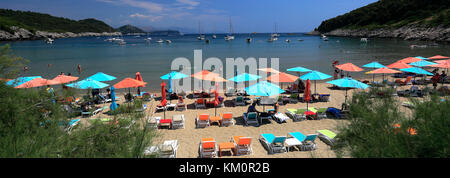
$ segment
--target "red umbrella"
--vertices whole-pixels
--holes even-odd
[[[68,83],[74,81],[78,79],[80,77],[76,77],[64,75],[59,75],[51,80],[58,82],[60,84]]]
[[[216,83],[215,88],[216,86],[215,90],[214,94],[215,92],[215,99],[214,103],[215,109],[215,117],[216,115],[217,111],[216,113],[217,107],[219,104],[219,100],[218,96],[219,98],[218,87],[218,83]]]
[[[309,79],[307,79],[306,84],[304,95],[304,98],[307,104],[307,111],[308,109],[308,104],[310,100],[310,91],[311,83]]]
[[[394,62],[396,63],[391,64],[385,67],[392,68],[394,68],[401,69],[414,67],[403,62]]]
[[[413,57],[409,57],[402,59],[396,62],[408,63],[407,64],[419,61],[421,61],[421,59]]]
[[[140,72],[137,72],[135,77],[135,81],[136,80],[143,82],[142,76],[141,76]],[[139,93],[137,93],[140,97],[141,92],[140,94],[140,87],[145,87],[145,85],[141,85],[143,86],[139,86],[137,92]]]
[[[162,99],[160,105],[160,106],[164,107],[168,104],[167,103],[165,88],[166,84],[163,82],[161,84],[161,93]],[[164,110],[164,120],[165,118],[165,108]]]
[[[450,58],[450,57],[438,55],[435,56],[427,58],[429,59],[433,59],[431,60],[438,59],[446,59]]]

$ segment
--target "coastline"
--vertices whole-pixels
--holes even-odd
[[[96,32],[84,32],[80,33],[66,32],[56,32],[38,31],[34,32],[34,33],[26,29],[13,26],[11,29],[14,33],[12,33],[2,30],[0,30],[0,41],[13,41],[32,40],[36,40],[48,38],[54,38],[52,39],[61,38],[68,38],[85,37],[92,36],[96,37],[101,36],[120,36],[123,34],[120,32],[104,32],[100,33]]]

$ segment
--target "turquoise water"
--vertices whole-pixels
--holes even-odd
[[[372,39],[367,43],[361,43],[359,38],[330,37],[328,42],[324,41],[317,36],[281,34],[278,40],[272,43],[266,42],[271,34],[262,34],[252,35],[253,43],[246,43],[247,34],[239,34],[234,41],[228,42],[224,40],[224,35],[217,35],[217,39],[212,39],[210,34],[205,37],[211,40],[210,44],[197,40],[197,35],[188,35],[177,37],[153,37],[151,44],[146,44],[145,40],[148,36],[137,38],[133,36],[124,36],[126,43],[125,47],[104,40],[110,37],[91,37],[56,39],[53,44],[46,44],[43,40],[10,42],[1,42],[1,44],[10,43],[14,54],[30,60],[29,70],[22,74],[23,76],[39,75],[45,78],[53,78],[61,72],[70,73],[83,79],[100,71],[117,77],[118,79],[109,83],[114,84],[126,77],[134,77],[136,72],[140,72],[144,80],[149,83],[147,90],[157,91],[161,82],[159,77],[169,72],[171,61],[178,57],[185,57],[193,61],[193,49],[203,49],[203,60],[212,57],[217,57],[221,59],[242,57],[269,58],[274,57],[280,59],[280,70],[284,71],[289,68],[301,66],[333,75],[333,71],[331,63],[335,60],[339,60],[341,64],[348,62],[361,66],[372,61],[377,61],[386,65],[410,56],[419,56],[428,57],[436,55],[450,55],[450,46],[443,44],[421,48],[410,49],[410,45],[430,45],[430,42],[396,40],[397,39]],[[159,39],[172,40],[171,44],[159,44],[155,41]],[[81,64],[83,70],[80,76],[76,70],[77,64]],[[363,72],[351,76],[363,76]],[[284,41],[290,39],[290,44]],[[298,39],[305,40],[299,43]],[[48,64],[53,64],[49,69]]]

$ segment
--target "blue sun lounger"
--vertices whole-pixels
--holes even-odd
[[[284,136],[276,136],[272,134],[261,134],[259,139],[260,141],[263,145],[269,152],[269,154],[280,153],[286,152],[286,149],[284,144],[286,139],[286,137]]]

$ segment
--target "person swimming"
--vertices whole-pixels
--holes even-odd
[[[79,65],[78,63],[77,69],[79,74],[81,74],[82,70],[80,63]]]

